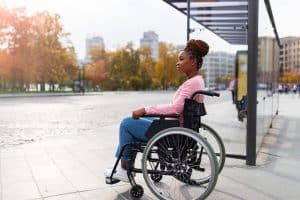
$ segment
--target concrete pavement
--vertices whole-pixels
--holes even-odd
[[[90,93],[78,93],[68,92],[56,92],[58,93],[52,92],[48,92],[42,93],[38,92],[36,93],[8,93],[0,94],[0,98],[12,98],[17,97],[15,98],[22,97],[34,97],[38,96],[42,97],[55,96],[72,96],[85,95],[89,95],[96,94],[92,92]]]
[[[117,200],[131,199],[129,192],[130,184],[119,183],[114,185],[106,185],[104,180],[103,171],[114,163],[113,155],[117,144],[117,137],[118,124],[113,125],[102,127],[101,133],[84,135],[69,135],[49,138],[31,143],[1,149],[0,156],[0,200],[7,200],[103,200]],[[258,155],[257,166],[251,167],[245,165],[245,161],[231,159],[227,159],[214,191],[208,198],[212,200],[221,199],[252,199],[285,199],[294,200],[299,199],[300,193],[300,154],[297,149],[300,145],[300,113],[299,98],[282,94],[280,98],[280,106],[279,115],[275,119],[272,127],[266,137]],[[226,149],[234,153],[244,153],[245,131],[245,124],[236,121],[235,115],[223,116],[218,111],[223,108],[224,113],[234,113],[228,111],[234,107],[229,106],[230,102],[210,105],[206,108],[209,114],[202,120],[208,123],[220,133],[225,142]],[[156,199],[146,187],[143,199]],[[139,184],[145,185],[141,175],[137,175],[137,180]]]

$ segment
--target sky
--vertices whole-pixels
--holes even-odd
[[[152,30],[156,32],[159,36],[159,40],[176,45],[181,45],[185,44],[186,38],[186,17],[181,13],[170,6],[161,0],[70,0],[0,0],[0,2],[10,8],[17,7],[26,7],[29,14],[40,11],[47,11],[51,13],[59,14],[65,31],[71,33],[70,38],[75,47],[78,58],[83,59],[85,55],[85,39],[90,36],[99,36],[103,37],[105,45],[108,50],[113,50],[126,44],[131,41],[138,47],[140,39],[145,31]],[[300,18],[300,1],[294,0],[270,0],[278,32],[280,37],[291,36],[300,36],[300,26],[295,25],[295,21]],[[212,51],[224,51],[233,52],[244,47],[230,45],[207,30],[200,25],[192,21],[191,28],[195,28],[196,32],[191,34],[190,38],[202,39],[208,42]],[[261,28],[261,30],[267,29],[272,30],[270,26],[265,28]]]

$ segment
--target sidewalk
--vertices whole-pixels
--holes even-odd
[[[103,174],[104,169],[111,166],[114,162],[113,156],[117,142],[118,123],[114,125],[103,127],[101,133],[85,135],[72,135],[46,139],[41,141],[2,149],[0,153],[0,200],[120,200],[131,199],[129,193],[130,185],[121,183],[106,186]],[[208,198],[212,200],[240,200],[281,199],[298,200],[300,195],[300,154],[297,149],[300,145],[300,98],[286,95],[281,95],[279,115],[275,119],[273,126],[265,138],[257,160],[257,167],[246,166],[244,160],[227,159],[215,189]],[[221,132],[227,149],[244,154],[245,149],[244,145],[245,139],[244,124],[234,120],[236,116],[220,116],[213,112],[222,108],[224,113],[228,113],[233,108],[229,101],[215,105],[207,106],[208,115],[202,120]],[[146,187],[143,199],[156,199]],[[137,175],[136,181],[140,184],[145,185],[141,175]]]

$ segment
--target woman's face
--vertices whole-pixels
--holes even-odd
[[[178,60],[176,64],[176,66],[177,70],[181,73],[183,73],[187,75],[196,70],[195,63],[196,65],[195,59],[192,59],[185,51],[181,51],[178,55]]]

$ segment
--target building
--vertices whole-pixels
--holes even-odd
[[[258,40],[258,62],[259,68],[264,68],[267,72],[275,66],[278,66],[279,57],[278,50],[279,50],[277,47],[275,38],[269,37],[259,37]]]
[[[210,53],[204,57],[202,69],[204,70],[205,74],[205,83],[206,87],[210,88],[214,88],[217,86],[216,81],[217,77],[228,76],[234,76],[235,74],[235,55],[233,54],[228,53],[224,52],[212,52]]]
[[[300,71],[300,37],[286,37],[280,39],[281,43],[281,46],[279,54],[279,62],[280,68],[283,73],[288,72],[294,72],[299,73]]]
[[[258,73],[257,80],[258,84],[263,85],[272,85],[270,84],[274,82],[274,79],[278,79],[279,62],[279,50],[276,39],[272,37],[259,37],[258,40],[258,50],[257,65],[257,69]]]
[[[186,45],[176,45],[176,47],[178,50],[179,51],[185,50],[184,49]]]
[[[152,56],[155,60],[158,60],[159,56],[159,38],[157,34],[153,31],[146,31],[148,32],[144,32],[143,36],[144,37],[140,39],[140,46],[146,45],[150,47],[151,48]]]
[[[93,48],[103,47],[104,49],[104,41],[102,37],[98,36],[92,36],[94,37],[90,37],[86,38],[86,52],[85,61],[88,62],[90,61],[90,53]]]

